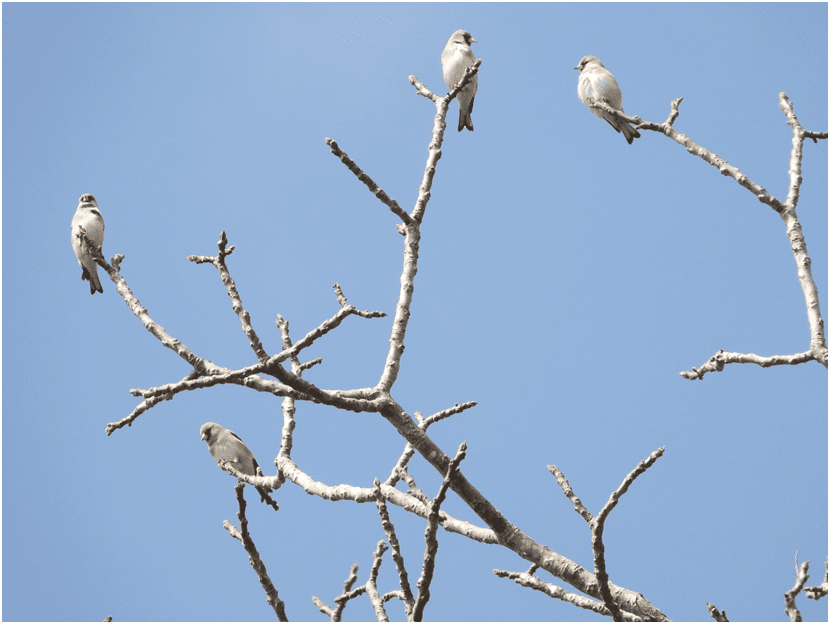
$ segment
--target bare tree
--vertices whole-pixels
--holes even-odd
[[[493,570],[497,576],[619,621],[668,621],[668,617],[638,592],[611,583],[605,560],[603,534],[609,515],[635,480],[658,461],[665,449],[657,449],[632,469],[595,517],[586,508],[556,465],[547,466],[568,499],[590,528],[595,570],[591,572],[532,538],[503,514],[460,471],[468,451],[463,442],[451,458],[427,433],[431,425],[476,406],[475,402],[459,403],[426,417],[414,411],[414,419],[395,399],[392,392],[399,374],[414,293],[414,282],[418,267],[421,232],[442,147],[449,103],[479,70],[481,58],[446,97],[439,97],[413,76],[408,77],[418,94],[434,102],[436,111],[426,165],[415,206],[409,213],[390,197],[329,137],[325,142],[336,157],[399,219],[397,230],[404,238],[401,284],[383,371],[375,387],[326,390],[302,378],[305,371],[322,362],[320,358],[303,361],[303,352],[353,315],[368,320],[386,316],[383,312],[362,310],[349,303],[339,284],[333,286],[340,310],[297,341],[291,338],[288,321],[278,314],[276,324],[282,336],[282,351],[273,355],[265,351],[226,264],[234,249],[222,231],[216,256],[188,256],[196,264],[212,264],[217,270],[257,361],[241,369],[225,368],[198,355],[156,323],[134,295],[119,272],[123,256],[116,255],[108,265],[98,249],[92,249],[98,263],[108,272],[118,291],[149,332],[193,367],[183,379],[158,387],[130,390],[142,402],[124,419],[107,425],[108,436],[126,426],[157,404],[183,392],[224,384],[240,385],[282,398],[283,428],[275,475],[243,475],[227,464],[222,467],[238,479],[239,529],[225,521],[225,529],[242,543],[277,618],[287,621],[286,610],[248,531],[243,483],[268,491],[278,490],[289,482],[322,499],[375,503],[386,539],[376,544],[372,567],[363,585],[358,586],[358,564],[352,565],[341,593],[328,603],[313,597],[320,611],[337,622],[349,601],[366,594],[379,621],[388,619],[384,605],[393,598],[402,601],[408,620],[420,621],[424,616],[438,553],[438,527],[481,543],[498,544],[528,561],[527,571]],[[378,413],[393,425],[405,443],[401,455],[383,482],[376,479],[373,486],[331,485],[315,480],[291,458],[297,401],[317,403],[345,411]],[[729,363],[754,363],[764,367],[817,361],[828,367],[828,355],[817,290],[810,271],[810,259],[796,214],[801,179],[800,172],[804,139],[826,139],[828,135],[802,129],[785,94],[780,94],[780,106],[793,130],[793,147],[790,162],[790,187],[786,202],[775,198],[736,169],[674,129],[682,97],[672,102],[669,118],[660,124],[625,115],[607,106],[607,111],[643,129],[658,132],[670,138],[732,178],[781,215],[794,255],[807,306],[810,334],[809,350],[787,356],[761,356],[720,351],[702,366],[680,374],[688,379],[702,379],[707,372],[720,371]],[[414,588],[387,508],[390,503],[426,520],[424,553]],[[417,452],[444,478],[433,499],[421,490],[407,464]],[[451,489],[483,523],[475,524],[452,517],[440,508]],[[385,551],[390,551],[400,589],[381,595],[377,584]],[[583,595],[541,580],[536,571],[545,570]],[[716,619],[727,617],[710,604],[710,611]],[[794,594],[788,600],[788,610],[795,613]],[[799,590],[806,581],[806,567],[799,579]],[[86,246],[92,247],[82,232]]]

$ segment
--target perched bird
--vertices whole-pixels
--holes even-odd
[[[578,81],[578,95],[580,99],[591,111],[595,116],[605,119],[616,131],[622,133],[629,144],[633,143],[634,138],[641,138],[640,133],[629,124],[609,113],[591,105],[591,100],[600,101],[624,113],[621,89],[613,75],[606,69],[601,61],[593,56],[584,56],[574,69],[581,70]]]
[[[257,476],[258,465],[251,451],[241,439],[233,432],[216,423],[207,422],[200,429],[201,440],[206,441],[210,453],[217,462],[226,461],[241,473],[253,476]]]
[[[226,462],[233,466],[239,472],[247,475],[258,476],[258,465],[252,453],[245,443],[232,431],[227,429],[216,423],[208,422],[200,427],[201,439],[205,441],[212,456],[219,463]],[[268,495],[271,489],[264,487],[257,487],[262,502],[269,504],[276,512],[279,508],[277,502]]]
[[[476,60],[470,44],[477,42],[466,30],[457,30],[450,37],[441,55],[441,60],[444,79],[449,89],[453,89],[460,81],[464,74],[466,68],[471,68]],[[474,130],[471,118],[475,96],[477,92],[477,73],[457,96],[459,107],[459,116],[458,131],[465,127],[470,131]]]
[[[83,227],[87,237],[100,248],[103,242],[105,225],[94,196],[90,194],[85,194],[80,197],[78,206],[71,223],[71,243],[79,264],[82,266],[82,272],[81,279],[90,281],[90,291],[93,296],[97,292],[103,293],[103,289],[98,276],[98,266],[92,256],[86,249],[78,235],[78,227]]]

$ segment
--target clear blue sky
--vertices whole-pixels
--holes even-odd
[[[394,313],[403,254],[394,216],[330,153],[323,140],[330,136],[406,210],[412,209],[423,173],[435,110],[406,80],[413,73],[432,91],[445,93],[439,58],[448,36],[460,27],[472,33],[481,65],[472,132],[457,133],[454,102],[425,220],[406,350],[393,396],[409,412],[431,413],[470,399],[479,406],[429,430],[450,455],[467,439],[464,473],[510,520],[538,541],[591,570],[590,532],[545,467],[556,463],[594,514],[638,462],[663,445],[667,452],[631,489],[611,515],[605,533],[609,575],[619,585],[638,591],[674,620],[705,620],[708,600],[737,620],[783,620],[783,593],[794,584],[793,555],[812,562],[811,583],[820,584],[827,552],[827,371],[818,364],[768,369],[737,365],[693,383],[678,376],[719,350],[785,355],[809,348],[804,301],[782,219],[743,188],[662,135],[647,132],[631,146],[578,100],[576,63],[586,54],[598,56],[619,80],[627,113],[662,123],[674,98],[684,97],[675,127],[784,199],[792,135],[777,100],[786,91],[806,129],[828,130],[827,4],[247,4],[3,4],[3,620],[272,620],[273,614],[239,543],[221,527],[225,518],[237,523],[232,478],[218,469],[198,434],[202,423],[215,420],[241,435],[271,475],[282,423],[279,399],[230,385],[177,395],[108,438],[104,426],[128,415],[139,402],[128,391],[181,380],[189,366],[144,329],[103,274],[104,295],[90,296],[70,246],[70,221],[81,193],[94,193],[106,220],[105,255],[125,254],[121,273],[154,320],[198,354],[232,369],[256,362],[214,268],[188,263],[187,254],[213,254],[222,229],[236,246],[229,268],[268,352],[281,348],[275,315],[289,319],[295,340],[336,312],[335,281],[358,308]],[[382,530],[374,505],[320,501],[289,484],[277,493],[278,515],[248,494],[250,529],[292,620],[319,620],[311,594],[331,604],[355,560],[364,583]],[[494,576],[492,568],[525,570],[529,565],[511,552],[441,532],[435,583],[425,617],[434,620],[563,620],[600,618]],[[367,486],[386,477],[405,444],[382,417],[300,404],[293,458],[319,481]],[[391,317],[379,320],[352,318],[303,356],[325,358],[306,378],[325,388],[366,387],[377,383],[387,352]],[[827,316],[827,141],[805,143],[799,214]],[[391,508],[412,579],[418,576],[425,523]],[[439,477],[423,460],[413,459],[411,470],[422,489],[434,496]],[[827,605],[799,598],[805,620],[827,619]],[[398,587],[388,555],[380,573],[381,592]],[[345,612],[346,619],[372,619],[368,601],[360,600]],[[477,520],[451,493],[444,509],[464,519]]]

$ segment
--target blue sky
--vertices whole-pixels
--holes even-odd
[[[556,463],[591,512],[596,513],[629,471],[661,445],[666,454],[636,482],[611,515],[604,534],[609,575],[616,584],[641,593],[673,620],[705,620],[708,600],[737,620],[783,620],[783,593],[794,584],[793,555],[812,562],[810,583],[820,584],[827,551],[827,370],[817,363],[768,369],[737,365],[693,383],[678,376],[722,349],[768,355],[801,352],[810,343],[806,311],[783,221],[747,191],[664,136],[648,131],[631,146],[578,100],[576,65],[584,54],[599,56],[621,85],[627,113],[662,123],[674,98],[684,97],[675,127],[784,200],[792,136],[777,99],[785,91],[806,129],[828,130],[827,4],[3,4],[3,620],[272,620],[273,614],[239,543],[221,527],[224,519],[237,523],[232,478],[217,468],[197,432],[204,422],[217,421],[241,435],[270,475],[280,440],[280,399],[229,385],[178,395],[107,438],[104,426],[128,415],[139,402],[128,391],[181,380],[190,367],[143,328],[103,274],[104,294],[90,297],[71,249],[69,224],[81,193],[94,193],[106,220],[105,255],[125,254],[122,275],[154,320],[198,354],[222,366],[240,368],[256,361],[214,268],[187,262],[187,254],[213,254],[222,229],[236,247],[228,266],[267,351],[281,348],[275,315],[289,319],[295,341],[338,309],[331,287],[337,281],[355,307],[390,313],[384,320],[349,319],[303,355],[325,359],[305,377],[323,388],[373,387],[382,372],[399,285],[403,239],[395,231],[396,218],[330,153],[323,140],[330,136],[400,205],[411,211],[423,173],[436,108],[408,83],[408,74],[444,95],[439,56],[450,33],[464,27],[479,41],[472,48],[483,59],[473,117],[475,132],[457,133],[454,102],[424,224],[406,350],[393,396],[408,412],[428,414],[471,399],[479,406],[430,428],[431,437],[450,455],[466,439],[465,475],[523,532],[591,570],[590,532],[545,467]],[[250,529],[291,620],[319,620],[312,594],[331,604],[355,560],[364,583],[382,530],[374,505],[321,501],[290,484],[277,491],[278,515],[248,494]],[[436,575],[425,617],[434,620],[597,620],[594,615],[493,576],[492,569],[526,570],[529,565],[510,551],[441,532]],[[299,404],[293,458],[320,482],[366,486],[387,476],[405,443],[382,417]],[[799,215],[827,315],[827,142],[805,143]],[[391,507],[411,577],[418,577],[425,523]],[[421,489],[435,496],[440,478],[417,457],[409,466]],[[798,600],[805,620],[826,620],[828,603]],[[451,493],[444,510],[463,519],[482,523]],[[379,577],[381,592],[398,587],[388,554]],[[365,598],[346,608],[345,619],[373,618]],[[401,605],[391,605],[390,617],[403,620]]]

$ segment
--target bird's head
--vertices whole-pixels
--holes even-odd
[[[574,69],[582,71],[580,70],[584,69],[589,63],[595,63],[604,68],[604,66],[601,61],[597,58],[593,56],[588,55],[583,57],[578,64]]]
[[[201,440],[209,442],[212,438],[217,432],[217,427],[220,427],[215,423],[209,422],[201,425],[200,432]]]
[[[461,29],[454,32],[451,37],[449,41],[456,43],[462,43],[468,45],[468,47],[471,43],[475,43],[478,41],[471,36],[466,30]]]

